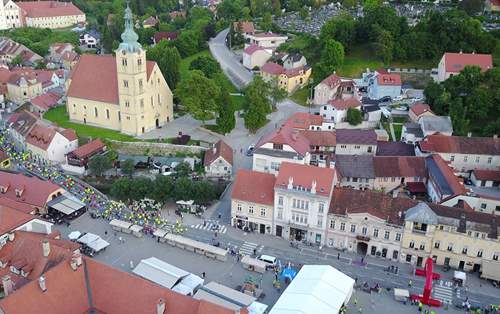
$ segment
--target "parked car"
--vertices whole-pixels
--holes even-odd
[[[382,102],[391,102],[392,100],[393,99],[389,96],[385,96],[381,98],[377,101]]]
[[[249,156],[253,156],[253,153],[255,149],[255,146],[254,145],[250,145],[247,150],[246,155]]]

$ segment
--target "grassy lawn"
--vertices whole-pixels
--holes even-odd
[[[392,139],[395,141],[399,141],[401,137],[402,129],[403,125],[401,124],[393,124],[394,134],[395,132],[396,139]]]
[[[242,95],[243,96],[234,95],[230,95],[230,97],[232,101],[233,106],[235,111],[238,111],[243,109],[244,96]]]
[[[393,117],[393,122],[396,123],[405,123],[407,121],[407,117]]]
[[[70,122],[65,106],[58,106],[46,112],[42,117],[50,121],[63,128],[70,128],[76,131],[79,138],[86,138],[88,137],[114,140],[121,141],[139,141],[135,138],[121,133],[117,131],[81,124]]]
[[[310,92],[308,87],[297,90],[293,95],[292,94],[290,98],[297,103],[303,106],[308,106],[307,104],[307,100]]]

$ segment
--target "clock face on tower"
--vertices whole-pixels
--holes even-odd
[[[126,53],[126,51],[124,50],[122,50],[122,54],[125,55]]]

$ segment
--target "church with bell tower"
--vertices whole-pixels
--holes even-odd
[[[82,55],[69,80],[67,110],[71,121],[116,130],[129,135],[137,136],[164,125],[173,119],[173,95],[158,66],[155,62],[146,60],[146,51],[138,41],[138,37],[133,28],[133,16],[128,4],[125,13],[125,29],[121,36],[121,42],[114,55]]]

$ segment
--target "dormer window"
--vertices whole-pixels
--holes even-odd
[[[122,66],[126,67],[127,65],[127,59],[126,58],[122,58]]]

